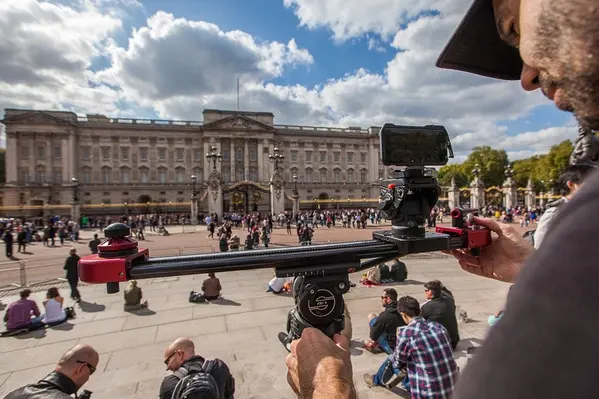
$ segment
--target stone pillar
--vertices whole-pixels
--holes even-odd
[[[229,154],[230,171],[231,181],[235,182],[236,176],[236,170],[235,168],[236,166],[235,161],[236,163],[235,154],[235,148],[234,139],[232,138],[230,142],[230,156]]]
[[[6,184],[16,184],[18,181],[18,165],[17,161],[18,157],[18,141],[16,136],[13,132],[9,134],[7,131],[6,136],[5,167],[6,175]],[[30,159],[35,159],[34,155],[30,153]]]
[[[546,193],[542,191],[539,193],[540,201],[540,207],[543,208],[545,206],[546,202],[547,193]]]
[[[451,185],[448,192],[448,203],[450,210],[454,210],[452,209],[457,208],[460,206],[459,195],[459,189],[456,184],[455,179],[453,176],[451,180]]]
[[[263,166],[264,158],[264,139],[262,142],[258,142],[257,149],[258,171],[258,180],[260,183],[264,182],[265,178],[264,177],[264,170]]]
[[[210,159],[204,155],[209,154],[210,150],[210,144],[206,139],[203,144],[204,148],[204,154],[203,159],[204,157],[205,163],[203,170],[204,172],[203,181],[208,181],[211,173],[212,173],[213,169],[212,163]]]
[[[249,180],[249,140],[245,138],[244,143],[244,180]]]
[[[77,223],[81,222],[80,221],[80,205],[78,201],[72,201],[71,206],[71,220]]]
[[[529,178],[526,189],[525,200],[525,206],[528,207],[534,207],[536,203],[536,195],[534,186],[531,178]]]
[[[509,164],[505,169],[504,174],[506,178],[502,188],[503,194],[503,205],[506,210],[517,206],[517,185],[512,176],[513,171],[511,166]]]
[[[198,223],[198,199],[196,194],[191,194],[190,198],[191,200],[190,218],[191,218],[192,225],[197,225]]]
[[[70,166],[68,180],[66,181],[71,181],[71,179],[77,175],[77,165],[78,163],[76,147],[76,140],[75,131],[70,131],[68,138],[69,152],[68,156],[71,161]],[[90,158],[93,156],[90,148]]]
[[[285,206],[284,183],[283,176],[278,170],[274,172],[270,182],[271,208],[272,215],[275,215],[285,210]]]
[[[482,208],[485,204],[485,190],[484,182],[480,179],[479,174],[480,176],[480,170],[477,165],[473,171],[474,178],[470,185],[471,189],[471,202],[470,207],[474,209],[478,209]]]
[[[221,220],[223,215],[223,198],[221,182],[221,178],[220,174],[216,171],[212,170],[208,179],[208,190],[209,192],[207,197],[208,203],[209,213],[218,215],[219,220]]]
[[[299,200],[300,198],[298,193],[296,192],[294,192],[292,196],[293,202],[293,211],[292,216],[294,216],[299,213],[299,208],[300,210],[299,204],[300,206]]]

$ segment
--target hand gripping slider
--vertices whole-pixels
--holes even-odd
[[[149,257],[149,253],[148,249],[142,249],[138,248],[138,242],[130,237],[130,228],[126,224],[120,223],[115,223],[104,229],[104,234],[107,239],[98,246],[98,254],[94,254],[80,258],[78,267],[80,280],[87,283],[106,283],[108,293],[115,293],[119,291],[119,282],[127,281],[129,278],[129,271],[133,264],[138,262],[147,260]]]
[[[480,248],[490,245],[492,241],[490,231],[488,228],[472,224],[472,216],[478,216],[478,209],[470,209],[454,208],[450,214],[452,221],[452,227],[436,227],[436,233],[446,234],[450,236],[450,249],[465,248],[470,249],[472,256],[480,256]]]

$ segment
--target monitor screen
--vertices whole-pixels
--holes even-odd
[[[385,125],[381,130],[380,134],[381,156],[384,165],[408,166],[434,166],[447,164],[448,160],[448,144],[449,140],[447,132],[444,127],[440,126],[412,127],[405,126]]]

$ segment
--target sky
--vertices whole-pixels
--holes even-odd
[[[107,116],[201,121],[203,109],[236,109],[238,78],[240,82],[240,110],[274,112],[275,123],[341,127],[358,126],[365,128],[390,123],[411,125],[442,124],[449,130],[457,162],[463,160],[474,146],[487,145],[507,151],[511,161],[546,152],[553,145],[576,136],[574,117],[558,110],[539,92],[525,93],[518,82],[499,81],[435,67],[434,62],[469,6],[472,0],[283,0],[0,0],[0,113],[6,108],[29,108],[47,110],[68,110],[81,114],[103,114]]]

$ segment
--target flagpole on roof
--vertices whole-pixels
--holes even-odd
[[[240,109],[240,81],[238,77],[237,79],[237,110],[239,113]]]

